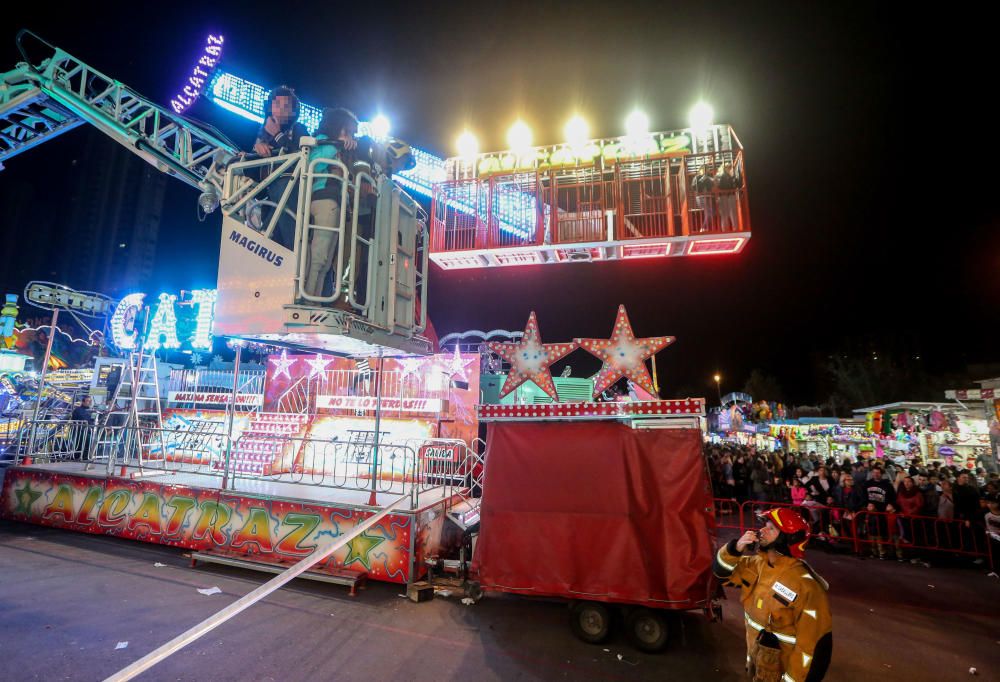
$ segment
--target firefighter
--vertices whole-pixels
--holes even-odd
[[[832,621],[827,596],[828,584],[802,559],[809,534],[809,525],[799,513],[789,508],[776,508],[758,515],[764,525],[760,531],[750,530],[718,550],[712,571],[729,585],[740,588],[746,630],[748,671],[755,682],[819,682],[826,673],[832,653]],[[746,555],[741,554],[756,541],[760,543],[757,552]]]

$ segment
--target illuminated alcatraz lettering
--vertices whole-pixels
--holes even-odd
[[[149,332],[145,343],[150,349],[155,350],[161,347],[169,349],[179,348],[180,344],[177,334],[177,320],[174,306],[177,296],[161,292],[155,313],[149,326]]]
[[[188,292],[189,298],[179,301],[177,296],[165,293],[160,294],[151,310],[149,329],[145,339],[145,345],[153,349],[162,348],[173,349],[181,348],[186,341],[193,350],[210,350],[212,346],[215,307],[217,295],[217,290],[195,290]],[[142,293],[134,293],[126,296],[119,302],[109,323],[113,344],[121,351],[135,350],[141,336],[136,328],[136,321],[142,310],[146,296]],[[193,333],[181,335],[177,312],[178,307],[196,308]]]
[[[204,90],[222,57],[224,38],[221,36],[209,35],[202,53],[192,72],[188,77],[181,91],[171,99],[171,106],[176,113],[183,113],[194,103]]]

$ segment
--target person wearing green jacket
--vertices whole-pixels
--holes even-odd
[[[354,150],[358,145],[355,137],[358,127],[357,118],[347,108],[325,109],[316,133],[317,144],[310,153],[310,165],[315,160],[321,160],[313,168],[318,177],[313,180],[310,207],[310,221],[313,226],[309,240],[307,264],[303,288],[306,294],[313,296],[330,295],[335,289],[331,274],[336,272],[335,264],[340,246],[350,245],[349,222],[345,220],[343,233],[339,231],[343,182],[348,182],[341,169],[330,161],[341,159],[344,153]]]

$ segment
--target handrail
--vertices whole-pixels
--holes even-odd
[[[344,239],[346,224],[349,179],[349,172],[345,164],[335,159],[317,158],[309,162],[302,179],[303,186],[300,192],[303,206],[301,236],[297,231],[296,242],[299,246],[299,263],[297,281],[297,296],[304,300],[317,303],[333,303],[339,298],[342,292],[341,284],[344,266]],[[333,292],[330,296],[312,295],[306,292],[304,282],[308,275],[307,263],[311,260],[311,238],[313,230],[334,232],[337,245]],[[340,183],[341,195],[338,208],[337,226],[313,225],[311,221],[312,182],[320,177]],[[315,167],[321,163],[333,167],[342,174],[331,172],[316,173]]]
[[[433,253],[449,253],[558,245],[571,249],[573,244],[597,246],[606,241],[626,242],[631,239],[686,237],[692,235],[691,222],[712,233],[722,232],[716,220],[707,225],[698,223],[698,213],[707,208],[701,200],[696,203],[689,185],[699,168],[707,164],[715,167],[727,161],[739,164],[740,187],[734,190],[738,205],[733,226],[723,231],[749,232],[749,220],[744,152],[741,145],[699,152],[668,153],[621,159],[587,166],[589,174],[582,174],[578,166],[503,171],[498,174],[451,180],[437,185],[433,198],[430,244]],[[636,216],[647,226],[629,230],[628,208],[623,203],[627,195],[644,206]],[[503,221],[522,217],[527,233],[508,238]],[[582,220],[590,221],[587,228],[569,236],[558,231],[559,225],[567,222],[571,225]],[[614,221],[613,237],[607,237],[601,228],[605,210],[613,212]],[[583,219],[559,214],[565,210],[576,216],[584,202],[598,206],[586,209],[594,214]],[[546,224],[551,229],[551,239],[545,239]],[[720,195],[717,190],[710,194],[714,203]],[[513,205],[503,198],[517,195]]]
[[[374,236],[370,239],[366,239],[361,236],[358,224],[358,219],[362,194],[362,180],[367,179],[371,187],[377,204],[381,196],[378,185],[373,176],[365,172],[361,171],[355,174],[354,189],[354,200],[352,222],[352,239],[350,257],[350,269],[348,283],[347,301],[355,308],[367,316],[371,303],[371,284],[374,270],[373,266],[375,255],[373,246],[374,242]],[[367,246],[367,262],[364,306],[358,302],[355,293],[357,270],[357,246],[359,242]],[[390,233],[392,245],[395,244],[394,230]],[[392,329],[392,319],[386,327]]]
[[[225,435],[214,422],[195,422],[164,427],[124,425],[120,426],[97,426],[84,422],[40,420],[22,425],[15,440],[15,464],[74,461],[86,463],[85,471],[100,463],[106,476],[127,476],[129,468],[140,467],[143,476],[187,475],[201,477],[206,487],[219,488],[224,475],[238,489],[241,482],[267,481],[364,492],[372,491],[409,496],[414,509],[420,503],[420,495],[434,488],[443,488],[443,495],[469,498],[471,485],[482,485],[473,467],[481,460],[461,439],[434,438],[399,441],[379,440],[377,470],[372,471],[371,452],[376,443],[371,437],[354,442],[324,440],[297,435],[308,417],[274,413],[275,425],[287,424],[288,428],[277,432],[247,429],[233,440],[227,468]],[[422,445],[457,447],[459,457],[427,466],[418,454]],[[38,434],[33,449],[26,444],[32,433]]]

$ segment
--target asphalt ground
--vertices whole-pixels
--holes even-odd
[[[605,645],[589,645],[575,639],[568,628],[568,609],[564,603],[491,595],[474,606],[462,605],[459,593],[416,605],[401,596],[402,586],[374,583],[352,599],[342,587],[299,580],[275,593],[140,676],[139,680],[743,680],[743,626],[734,591],[723,605],[724,621],[715,623],[694,612],[678,619],[666,652],[656,655],[638,653],[619,632]],[[117,671],[268,580],[267,574],[207,564],[193,568],[180,550],[117,539],[0,521],[0,680],[99,680]],[[971,566],[926,567],[871,560],[817,550],[810,552],[809,561],[830,582],[834,625],[834,659],[827,680],[1000,680],[1000,581]],[[196,590],[218,586],[222,593],[206,596]]]

